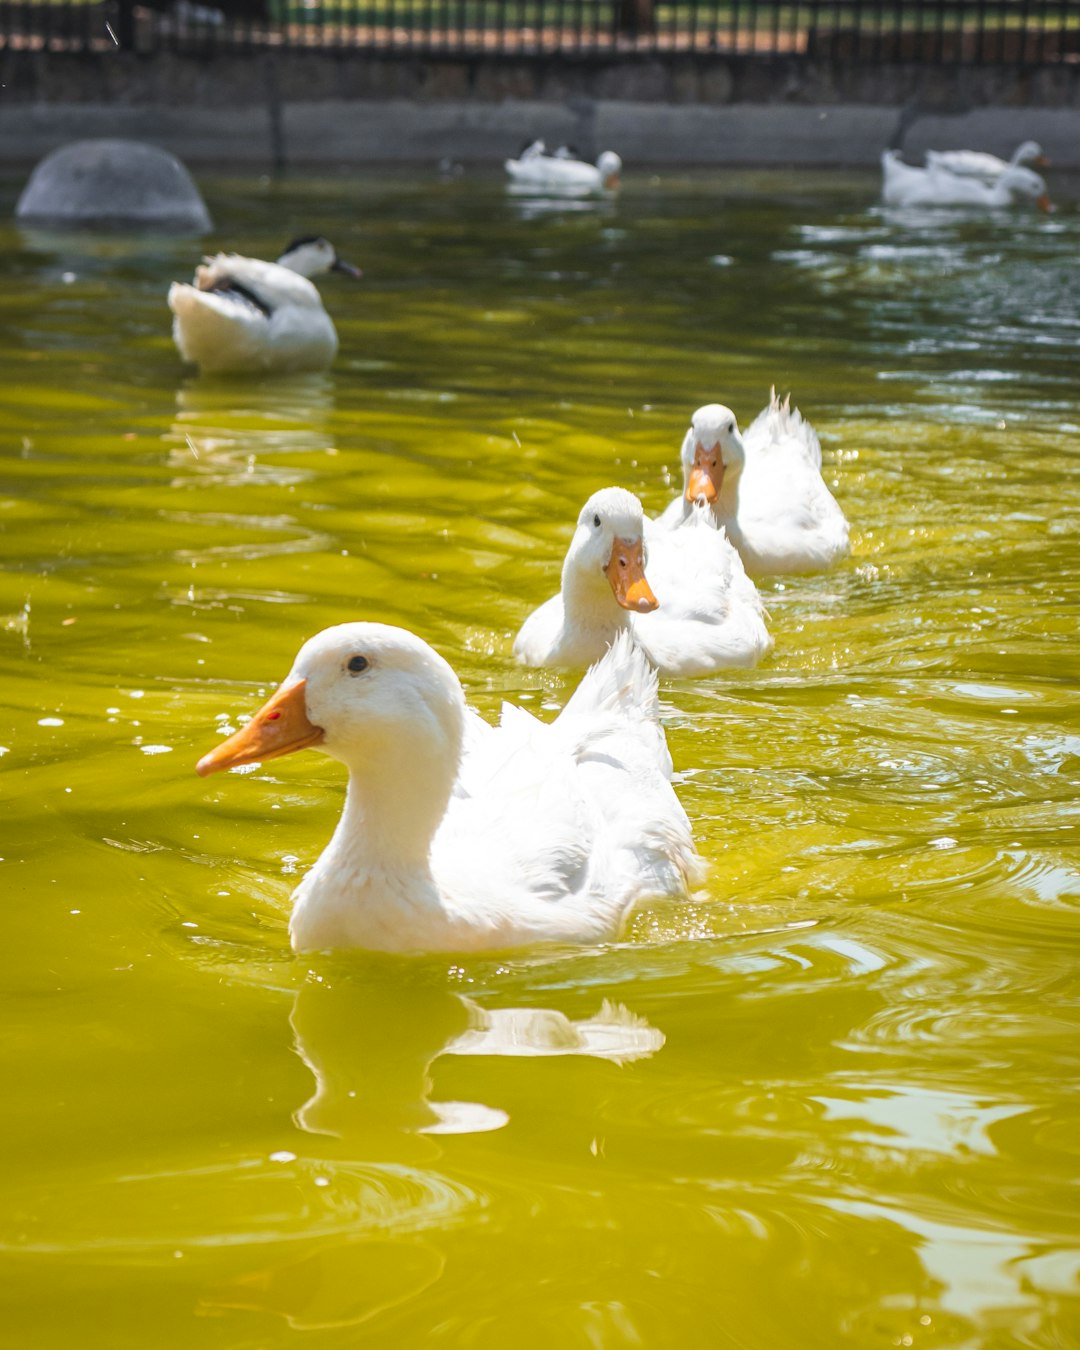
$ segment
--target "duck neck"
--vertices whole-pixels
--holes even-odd
[[[997,179],[991,187],[987,200],[991,206],[1006,206],[1011,204],[1013,200],[1012,181],[1006,174]]]
[[[609,643],[622,631],[630,628],[630,615],[618,603],[606,574],[598,567],[591,566],[571,551],[564,564],[561,585],[565,618],[568,627],[575,631],[586,631],[602,635]]]
[[[440,913],[443,901],[431,866],[431,843],[447,809],[460,760],[464,712],[461,708],[461,723],[451,736],[413,735],[406,728],[383,743],[376,739],[365,744],[362,758],[348,761],[349,777],[345,806],[332,839],[295,894],[290,930],[296,950],[313,950],[348,945],[394,948],[401,945],[401,931],[421,932],[424,919]]]
[[[410,772],[403,766],[388,774],[374,777],[367,768],[361,773],[351,769],[344,808],[327,853],[334,853],[338,865],[343,865],[358,880],[365,876],[384,878],[393,875],[430,875],[429,860],[432,840],[447,808],[452,788],[452,775],[442,780],[429,764]]]
[[[724,523],[733,520],[737,517],[739,486],[745,460],[745,452],[740,439],[737,455],[733,456],[730,463],[725,463],[724,470],[714,507],[714,513],[719,522]]]

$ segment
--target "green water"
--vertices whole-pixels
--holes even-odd
[[[887,216],[873,209],[874,179],[756,174],[629,180],[617,204],[546,212],[505,198],[497,179],[359,174],[278,184],[207,178],[218,243],[267,257],[294,234],[322,229],[367,275],[323,284],[343,345],[329,375],[252,384],[201,381],[184,372],[171,345],[164,289],[194,263],[192,242],[2,234],[0,254],[0,663],[3,895],[0,1345],[27,1350],[275,1350],[283,1346],[612,1347],[1047,1347],[1080,1345],[1077,978],[1080,577],[1077,477],[1080,216]],[[639,914],[618,946],[473,958],[294,960],[286,938],[287,894],[328,837],[343,795],[339,766],[310,753],[204,783],[192,764],[285,673],[301,640],[326,624],[364,616],[409,625],[443,651],[488,716],[506,696],[540,711],[560,706],[571,684],[513,666],[509,640],[529,609],[550,592],[579,503],[612,481],[663,507],[690,411],[716,399],[750,420],[773,383],[789,389],[822,435],[829,481],[853,526],[853,557],[831,575],[765,585],[776,648],[757,672],[664,686],[665,719],[687,809],[711,868],[706,894]],[[549,1010],[516,1035],[518,1055],[505,1054],[509,1009]]]

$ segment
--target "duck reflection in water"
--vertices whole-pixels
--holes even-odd
[[[275,462],[277,456],[336,453],[331,423],[335,409],[334,378],[324,373],[309,373],[241,383],[210,375],[188,377],[176,390],[176,417],[164,438],[168,446],[168,463],[176,471],[173,487],[233,486],[263,483],[287,486],[305,481],[313,475],[292,463],[286,466]]]
[[[551,190],[526,184],[509,184],[506,189],[508,200],[514,213],[523,221],[540,220],[557,215],[584,214],[601,219],[613,219],[616,213],[612,198],[593,195],[587,192]]]
[[[331,426],[334,409],[334,381],[323,373],[241,384],[210,376],[192,377],[177,390],[177,414],[166,437],[172,487],[178,491],[161,515],[171,527],[182,526],[184,547],[173,554],[183,571],[172,593],[172,603],[196,609],[240,608],[249,598],[274,603],[307,603],[309,596],[282,587],[282,579],[296,576],[287,564],[292,555],[339,549],[330,535],[307,524],[303,490],[326,465],[325,456],[337,453]],[[229,586],[207,585],[205,573],[190,571],[209,564],[220,577],[222,562],[249,564],[246,571],[231,570]],[[214,512],[200,508],[206,488],[227,490]],[[249,508],[241,514],[227,489],[242,488]],[[287,500],[296,510],[282,511],[282,489],[296,489]],[[303,456],[312,456],[312,468],[304,466]],[[223,526],[230,537],[223,542]]]
[[[242,1271],[205,1291],[198,1306],[204,1315],[249,1312],[277,1315],[298,1331],[359,1326],[416,1297],[440,1279],[446,1260],[434,1237],[479,1204],[476,1195],[435,1168],[443,1147],[427,1136],[499,1130],[510,1119],[505,1109],[475,1102],[432,1100],[434,1062],[442,1056],[511,1057],[589,1056],[621,1065],[650,1057],[664,1045],[664,1034],[620,1005],[604,999],[595,1015],[577,1020],[548,1008],[490,1008],[446,988],[446,970],[410,969],[398,961],[360,960],[347,972],[329,962],[310,971],[296,998],[291,1016],[296,1051],[315,1078],[315,1092],[293,1115],[298,1128],[326,1139],[319,1173],[335,1167],[330,1154],[342,1157],[333,1185],[341,1188],[358,1165],[364,1180],[355,1219],[337,1234],[306,1245],[301,1253]],[[381,1190],[377,1178],[388,1171],[394,1186]]]
[[[294,1114],[295,1124],[308,1132],[376,1144],[380,1136],[400,1156],[401,1134],[465,1134],[501,1128],[510,1118],[500,1107],[473,1102],[432,1100],[432,1065],[442,1056],[515,1057],[587,1056],[621,1065],[650,1057],[664,1045],[664,1034],[623,1006],[605,999],[594,1015],[577,1020],[548,1008],[490,1008],[438,985],[407,984],[404,988],[312,971],[298,993],[291,1016],[296,1051],[316,1080],[316,1091]]]

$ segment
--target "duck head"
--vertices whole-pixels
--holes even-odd
[[[690,503],[701,501],[711,506],[717,503],[723,490],[726,474],[734,480],[744,465],[745,453],[734,414],[727,406],[711,403],[696,410],[684,440],[681,454],[684,479],[684,497]]]
[[[1011,161],[1012,165],[1033,165],[1037,168],[1050,167],[1051,162],[1044,152],[1040,144],[1032,140],[1026,140],[1017,148],[1012,157]]]
[[[339,945],[341,896],[357,897],[374,878],[409,878],[425,889],[431,843],[447,809],[461,761],[466,719],[465,699],[455,673],[435,651],[411,632],[382,624],[358,622],[327,628],[304,644],[282,686],[246,726],[201,759],[196,769],[201,776],[312,746],[347,765],[349,777],[345,808],[333,839],[299,887],[290,932],[298,951]],[[329,910],[319,898],[322,891],[330,895]]]
[[[605,151],[599,156],[596,166],[601,178],[602,186],[606,189],[613,189],[619,186],[620,177],[623,165],[620,157],[617,153],[610,151]]]
[[[370,781],[390,783],[419,773],[425,780],[448,777],[447,794],[460,759],[464,731],[465,703],[461,686],[451,667],[425,642],[405,630],[377,623],[355,622],[330,627],[304,643],[282,685],[246,725],[198,761],[197,772],[203,776],[245,764],[263,761],[309,747],[318,748]]]
[[[278,264],[309,279],[333,271],[337,271],[354,278],[362,276],[361,270],[339,258],[333,245],[326,238],[319,236],[307,236],[294,239],[286,247],[277,260]]]
[[[1049,197],[1045,180],[1037,173],[1020,165],[1013,165],[1003,172],[998,181],[999,187],[1006,189],[1012,196],[1025,198],[1033,201],[1040,210],[1052,214],[1056,208]]]
[[[593,494],[583,507],[563,566],[563,593],[583,600],[587,597],[602,606],[611,605],[603,596],[608,586],[619,606],[634,613],[649,613],[660,606],[645,576],[644,516],[640,502],[631,492],[612,486]]]

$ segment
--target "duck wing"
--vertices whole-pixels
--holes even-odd
[[[646,895],[683,894],[700,867],[686,817],[670,785],[670,756],[657,721],[656,675],[629,638],[622,635],[602,660],[591,668],[556,721],[545,724],[520,708],[505,705],[498,728],[471,729],[458,785],[433,845],[432,865],[450,907],[484,914],[491,931],[521,940],[601,940],[615,935],[628,908]]]
[[[928,150],[925,156],[927,166],[932,169],[939,169],[961,177],[973,177],[990,184],[996,181],[1009,166],[1006,161],[990,153],[967,150],[949,151],[944,152]]]
[[[823,570],[849,553],[848,522],[821,475],[821,445],[811,425],[785,400],[782,404],[774,397],[746,433],[747,466],[740,484],[738,516],[739,548],[750,571],[756,574]]]
[[[680,895],[703,874],[703,863],[696,851],[687,817],[671,786],[672,762],[659,717],[658,675],[642,649],[629,634],[620,634],[606,655],[589,670],[553,726],[553,732],[566,738],[604,825],[614,875],[623,877],[630,893],[629,904],[642,895]]]
[[[766,629],[761,598],[724,530],[715,525],[709,508],[697,504],[682,529],[653,535],[645,571],[660,604],[656,612],[632,616],[633,631],[640,645],[663,674],[678,676],[710,674],[725,668],[752,668],[773,645]]]
[[[237,301],[253,306],[268,317],[283,306],[296,306],[302,309],[322,308],[322,302],[317,289],[310,280],[277,263],[245,257],[237,254],[218,254],[206,258],[196,270],[194,284],[199,291],[223,297],[235,297]]]
[[[803,416],[798,408],[791,407],[790,394],[780,401],[773,387],[770,400],[751,424],[744,438],[748,459],[767,453],[773,457],[774,462],[790,458],[796,462],[803,461],[820,471],[822,463],[822,453],[819,439],[811,424]]]
[[[746,573],[738,553],[729,541],[723,527],[718,526],[709,508],[700,503],[690,505],[683,528],[671,531],[650,531],[646,568],[648,578],[661,607],[653,614],[634,617],[644,619],[674,617],[707,621],[727,611],[732,603],[748,603],[760,612],[761,604],[757,589]]]

